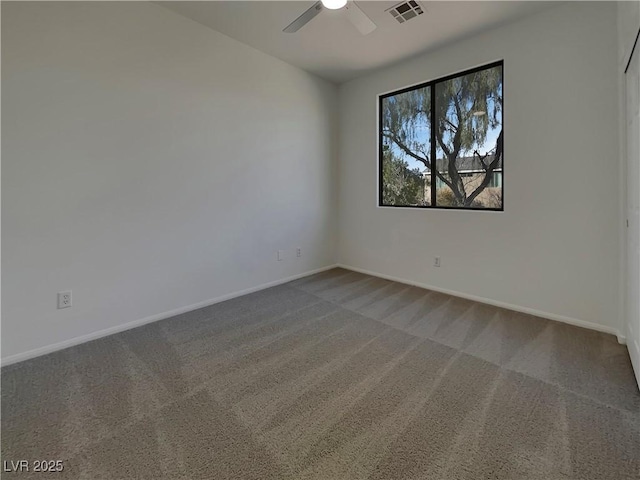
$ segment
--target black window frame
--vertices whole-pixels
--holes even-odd
[[[382,129],[383,99],[426,87],[430,88],[432,126],[435,115],[435,89],[437,84],[467,75],[497,67],[502,67],[502,94],[501,125],[504,133],[504,104],[505,100],[504,71],[504,59],[493,62],[418,84],[405,87],[395,91],[378,95],[378,206],[380,208],[436,209],[447,210],[478,211],[493,211],[504,212],[504,140],[503,144],[503,157],[501,171],[501,208],[493,208],[464,207],[454,206],[436,206],[436,188],[431,188],[431,205],[388,205],[383,203],[383,134]],[[436,153],[435,132],[432,127],[430,132],[431,158],[436,159]],[[437,176],[434,168],[431,168],[430,173],[432,186],[436,185]]]

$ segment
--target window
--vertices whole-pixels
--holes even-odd
[[[503,61],[388,94],[379,96],[379,205],[392,207],[443,208],[486,210],[503,210]]]

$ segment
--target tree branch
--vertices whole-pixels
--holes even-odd
[[[493,173],[495,169],[499,164],[503,153],[503,131],[501,130],[496,142],[495,153],[493,161],[487,166],[486,170],[485,177],[481,183],[466,199],[465,206],[470,206],[477,196],[486,188],[490,181]]]
[[[426,168],[431,169],[431,163],[429,159],[418,155],[412,151],[394,134],[390,132],[390,133],[385,134],[388,138],[392,140],[402,151],[416,160],[424,164]]]
[[[412,151],[392,133],[386,134],[402,151],[416,160],[422,162],[431,172],[432,168],[432,163],[426,158],[421,157]],[[453,190],[453,186],[451,182],[443,175],[437,170],[437,164],[435,170],[436,176],[448,186]],[[434,188],[434,186],[431,187]]]

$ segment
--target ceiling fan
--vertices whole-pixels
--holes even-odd
[[[288,33],[295,33],[319,14],[322,10],[327,9],[333,10],[344,9],[345,17],[359,30],[362,35],[367,35],[376,29],[376,24],[356,5],[354,1],[340,0],[319,0],[284,29],[283,32]]]

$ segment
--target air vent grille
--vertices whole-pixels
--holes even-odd
[[[404,23],[404,22],[423,14],[423,9],[416,0],[411,0],[406,2],[402,2],[394,6],[387,10],[399,23]]]

